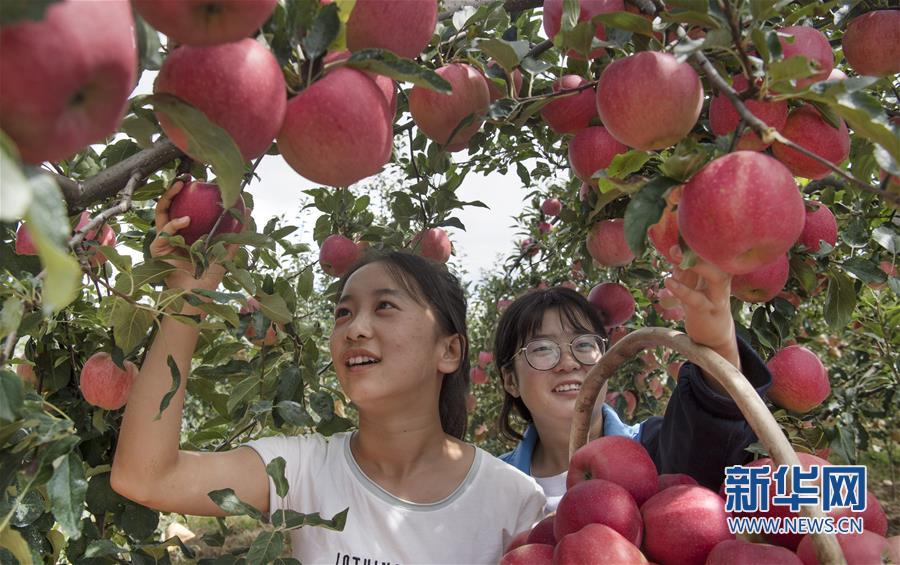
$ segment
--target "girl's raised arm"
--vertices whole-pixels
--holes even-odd
[[[199,329],[166,316],[163,320],[129,395],[117,444],[111,476],[111,486],[119,493],[146,506],[162,511],[196,515],[221,516],[226,514],[207,496],[210,491],[231,487],[240,499],[267,513],[269,505],[269,481],[263,462],[253,449],[242,447],[231,451],[214,453],[183,451],[179,448],[186,382],[191,369],[191,360],[198,338]],[[166,280],[167,287],[185,289],[202,288],[213,290],[219,286],[225,268],[215,263],[198,279],[194,279],[189,262],[169,261],[177,268]],[[189,224],[189,218],[169,218],[168,211],[172,198],[182,189],[182,182],[177,182],[161,197],[156,210],[156,228],[158,234],[174,234]],[[167,362],[169,355],[174,359],[182,378],[177,392],[160,418],[156,419],[161,400],[172,386],[172,375]],[[171,255],[175,250],[164,236],[158,235],[151,245],[152,256]],[[188,315],[202,315],[201,311],[187,304],[180,313]]]

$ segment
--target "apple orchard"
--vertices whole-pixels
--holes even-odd
[[[456,191],[476,174],[516,171],[525,205],[502,265],[468,290],[472,367],[468,439],[497,455],[511,448],[495,425],[502,394],[489,346],[498,314],[529,288],[562,285],[582,291],[602,313],[613,343],[634,329],[655,326],[678,328],[683,314],[661,282],[673,267],[672,246],[681,242],[686,267],[699,256],[732,274],[732,309],[739,333],[767,361],[775,379],[767,403],[804,465],[863,464],[869,471],[865,541],[840,540],[847,561],[860,563],[900,545],[900,501],[896,490],[900,452],[897,253],[900,248],[900,80],[900,14],[888,0],[760,1],[724,0],[444,0],[169,0],[0,1],[0,112],[2,175],[0,190],[0,562],[162,562],[206,556],[212,562],[273,562],[284,550],[286,528],[336,526],[331,516],[301,515],[294,524],[264,526],[238,544],[234,518],[219,519],[191,544],[163,534],[174,518],[125,499],[110,489],[110,467],[127,393],[162,317],[173,316],[202,329],[190,376],[172,370],[172,392],[187,378],[188,398],[181,444],[187,449],[226,450],[261,435],[340,432],[354,426],[355,409],[339,391],[326,346],[335,282],[366,249],[410,249],[464,272],[466,264],[453,256],[452,231],[464,229],[459,213],[482,202],[460,200]],[[744,555],[756,563],[785,557],[738,541],[689,558],[663,539],[675,522],[700,539],[709,533],[685,516],[652,514],[667,501],[656,497],[642,507],[644,539],[608,524],[584,530],[608,547],[627,540],[634,561],[729,563]],[[173,204],[173,216],[191,216],[190,228],[172,240],[199,270],[226,257],[226,244],[241,244],[218,291],[172,292],[161,284],[172,267],[149,254],[156,200],[177,177],[193,179]],[[662,414],[683,358],[659,346],[632,359],[611,380],[607,400],[629,424]],[[318,188],[307,190],[306,206],[315,210],[314,245],[300,244],[290,219],[249,216],[255,194],[298,190],[256,174],[261,160],[281,160]],[[158,71],[152,95],[131,95],[144,71]],[[217,501],[233,515],[260,515],[234,498]],[[173,315],[187,301],[209,314],[204,318]],[[764,540],[792,551],[800,541]],[[800,543],[804,564],[816,558]],[[750,447],[765,458],[765,444]]]

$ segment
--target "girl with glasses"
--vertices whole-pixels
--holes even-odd
[[[566,488],[569,436],[576,398],[587,373],[605,352],[607,340],[601,315],[582,295],[565,287],[531,291],[511,303],[499,320],[494,343],[494,353],[505,394],[499,417],[500,432],[519,443],[514,450],[500,457],[537,480],[548,499],[547,512],[554,510]],[[739,410],[717,382],[692,363],[684,363],[664,416],[653,417],[629,426],[604,402],[605,390],[599,396],[601,408],[594,413],[595,430],[602,430],[602,435],[621,435],[639,441],[648,451],[660,473],[685,473],[703,485],[717,490],[723,479],[725,466],[746,463],[752,455],[744,449],[757,439]],[[696,343],[709,346],[742,371],[762,396],[772,381],[766,365],[746,343],[737,338],[730,308],[730,275],[699,258],[694,267],[684,270],[676,268],[664,284],[680,302],[685,314],[685,331]],[[524,431],[516,430],[511,422],[513,411],[528,423]],[[681,253],[676,245],[671,252],[680,261]]]
[[[412,254],[396,252],[362,258],[341,280],[329,345],[336,378],[358,411],[358,430],[325,437],[318,434],[264,437],[229,451],[208,453],[178,448],[187,379],[198,336],[197,327],[166,316],[129,395],[112,469],[111,484],[118,493],[157,510],[218,517],[227,514],[208,496],[209,491],[231,488],[240,499],[277,519],[280,510],[331,517],[349,508],[343,532],[310,526],[291,530],[293,556],[304,563],[496,563],[513,535],[541,519],[544,495],[532,479],[463,440],[466,428],[465,400],[469,385],[468,374],[465,294],[456,277],[443,266]],[[156,217],[158,237],[151,246],[153,256],[170,257],[176,251],[165,236],[185,227],[187,218],[169,218],[169,204],[182,185],[178,183],[159,200]],[[197,279],[189,263],[177,260],[165,283],[170,289],[217,289],[224,273],[223,265],[215,265]],[[157,418],[160,401],[172,384],[168,363],[176,363],[183,377],[168,408]],[[283,498],[266,469],[280,456],[289,489]],[[202,311],[186,303],[180,314],[202,316]]]

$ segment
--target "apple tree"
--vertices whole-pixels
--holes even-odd
[[[451,231],[465,229],[460,213],[483,202],[461,200],[457,190],[473,175],[514,171],[522,184],[521,239],[509,243],[502,266],[469,290],[473,388],[469,439],[499,454],[510,447],[495,430],[501,392],[490,356],[491,331],[505,303],[533,287],[563,284],[584,292],[604,315],[612,342],[638,326],[677,326],[682,316],[660,281],[674,268],[703,257],[733,274],[733,312],[740,334],[768,360],[797,345],[805,351],[801,385],[773,395],[773,413],[796,449],[871,467],[872,484],[891,479],[898,448],[898,250],[900,13],[886,1],[596,0],[268,0],[194,3],[187,0],[34,0],[0,3],[0,261],[0,490],[0,556],[4,562],[166,562],[174,545],[189,559],[194,550],[159,533],[171,518],[120,496],[110,488],[109,473],[128,389],[164,316],[200,327],[201,337],[189,376],[172,364],[172,392],[158,400],[161,413],[184,379],[189,392],[181,444],[190,449],[225,450],[263,434],[343,431],[353,425],[354,409],[337,387],[326,345],[335,281],[367,249],[409,249],[464,270],[452,254]],[[177,204],[192,228],[171,241],[200,272],[215,260],[229,270],[220,290],[171,291],[162,284],[172,266],[150,255],[156,200],[176,178],[190,182]],[[660,349],[643,355],[613,380],[607,399],[630,422],[662,412],[681,360]],[[293,188],[274,185],[257,171],[262,160],[279,160],[319,187],[306,191],[306,207],[315,210],[314,246],[299,241],[297,220],[253,216],[253,195]],[[293,514],[271,521],[248,546],[225,552],[214,562],[270,562],[284,553],[284,531],[299,527],[341,528],[346,515]],[[227,513],[261,518],[260,512],[225,490],[209,494]],[[218,520],[219,530],[202,537],[207,547],[222,547],[231,531],[227,520]],[[152,94],[132,94],[143,73],[156,73]],[[204,310],[203,318],[179,314],[186,302]],[[882,498],[896,532],[896,499]],[[282,470],[271,468],[277,486],[287,489]]]

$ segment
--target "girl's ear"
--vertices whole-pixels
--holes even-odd
[[[442,349],[438,364],[438,369],[440,373],[446,375],[454,373],[459,367],[462,361],[462,357],[465,343],[465,338],[459,334],[455,334],[441,338],[441,343]]]
[[[501,373],[503,382],[503,386],[506,392],[517,399],[520,395],[517,382],[517,378],[513,371],[510,371],[505,369],[501,369]]]

